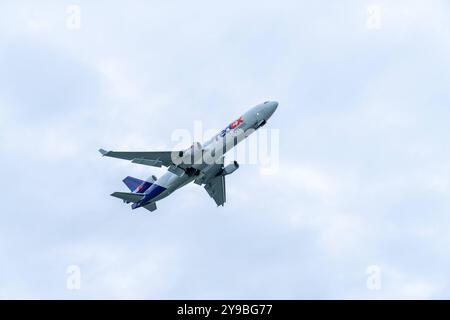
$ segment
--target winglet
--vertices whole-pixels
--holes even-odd
[[[103,155],[101,156],[104,156],[109,152],[103,149],[99,149],[98,151]]]

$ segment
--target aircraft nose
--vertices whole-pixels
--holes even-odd
[[[276,110],[278,106],[278,102],[276,101],[272,101],[269,105],[268,107],[267,105],[267,119],[272,116],[272,115]]]

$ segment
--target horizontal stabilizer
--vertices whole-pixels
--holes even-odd
[[[148,204],[142,207],[152,212],[156,210],[157,210],[157,208],[156,203],[152,202],[153,203]]]
[[[115,192],[110,195],[112,196],[121,199],[127,202],[131,202],[135,203],[141,201],[145,196],[145,194],[141,193],[135,193],[119,192]]]

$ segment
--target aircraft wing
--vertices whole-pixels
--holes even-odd
[[[222,205],[223,206],[226,201],[225,176],[220,175],[209,180],[204,187],[210,196],[211,196],[218,206]]]
[[[108,151],[101,149],[98,151],[104,156],[133,161],[132,162],[134,163],[151,166],[158,167],[164,166],[169,167],[173,165],[172,157],[173,151],[151,152],[132,152],[124,151],[126,152]]]

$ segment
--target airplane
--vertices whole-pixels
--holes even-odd
[[[155,167],[160,167],[164,166],[168,168],[167,172],[158,179],[153,175],[145,181],[129,176],[122,180],[131,192],[113,192],[111,196],[121,199],[126,203],[132,203],[131,209],[144,208],[152,212],[157,209],[156,202],[168,196],[177,190],[193,181],[199,185],[203,185],[210,196],[218,206],[224,206],[226,199],[225,177],[239,169],[239,164],[235,161],[224,167],[224,154],[265,124],[279,106],[277,101],[267,101],[252,108],[202,145],[198,142],[194,143],[189,149],[178,151],[153,151],[147,152],[125,151],[107,151],[103,149],[98,149],[102,156],[128,160],[133,163]]]

